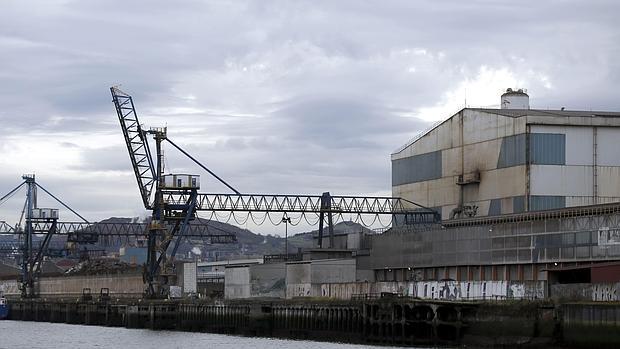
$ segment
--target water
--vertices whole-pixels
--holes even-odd
[[[283,340],[278,339],[242,337],[202,333],[198,333],[117,328],[49,323],[1,320],[0,325],[0,349],[43,348],[61,348],[65,349],[80,348],[95,348],[100,349],[111,348],[135,349],[152,348],[165,349],[186,348],[199,349],[203,348],[216,349],[270,349],[275,348],[298,349],[376,349],[381,347],[335,343]]]

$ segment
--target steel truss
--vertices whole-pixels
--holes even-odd
[[[0,233],[12,232],[16,230],[15,229],[7,223],[4,221],[0,221]]]
[[[401,198],[387,197],[373,197],[318,195],[283,195],[261,194],[211,194],[199,193],[197,197],[197,210],[206,211],[247,212],[271,212],[294,213],[319,213],[328,211],[334,214],[391,214],[403,214],[420,216],[420,222],[432,221],[436,215],[435,211],[421,207],[410,201]],[[180,204],[188,201],[189,194],[176,191],[164,192],[164,203],[169,204]],[[325,205],[325,197],[330,203]]]
[[[328,227],[330,246],[334,246],[334,240],[332,219],[334,215],[343,214],[366,215],[390,215],[408,225],[426,225],[440,222],[441,219],[438,212],[402,198],[383,197],[334,196],[327,192],[322,195],[282,195],[260,194],[211,194],[199,193],[196,199],[196,211],[226,212],[305,213],[313,213],[319,216],[319,229],[318,244],[320,249],[323,245],[324,225]],[[188,201],[190,194],[185,192],[173,191],[163,191],[163,200],[166,205],[179,205]]]
[[[117,88],[111,87],[111,92],[121,126],[132,165],[138,184],[143,202],[146,208],[151,208],[150,199],[152,190],[156,181],[156,174],[154,170],[153,162],[146,137],[147,131],[142,130],[133,104],[132,97]]]
[[[148,233],[149,224],[143,223],[113,223],[105,222],[97,223],[75,222],[57,222],[55,235],[67,235],[67,242],[88,243],[96,243],[98,238],[115,236],[126,237],[145,237]],[[183,236],[197,238],[208,239],[213,243],[232,243],[236,242],[236,235],[226,232],[213,232],[207,224],[189,224],[186,229]],[[53,223],[50,221],[32,221],[33,233],[44,233],[48,232]],[[0,224],[0,234],[7,235],[25,235],[24,231],[16,231],[7,224]]]

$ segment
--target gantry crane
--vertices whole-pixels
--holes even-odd
[[[4,221],[0,221],[0,235],[18,236],[18,241],[2,242],[0,246],[0,253],[20,259],[21,274],[18,281],[23,299],[37,297],[36,283],[41,273],[44,257],[56,255],[61,252],[59,248],[50,249],[50,243],[54,235],[66,236],[68,243],[83,244],[93,244],[103,240],[115,237],[143,237],[150,226],[146,223],[90,222],[38,183],[35,179],[35,175],[22,175],[24,181],[0,199],[0,205],[11,197],[20,189],[26,187],[26,199],[20,222],[12,226]],[[195,224],[186,226],[185,237],[208,239],[211,243],[231,243],[236,241],[236,237],[232,233],[202,224]],[[38,206],[37,193],[38,189],[42,190],[48,195],[82,220],[78,222],[65,222],[59,221],[59,210],[55,208],[42,208]],[[39,244],[35,245],[35,236],[39,236]],[[211,230],[220,230],[215,233]]]
[[[166,140],[178,148],[174,143],[167,138],[167,128],[154,128],[143,130],[134,108],[132,97],[113,86],[111,92],[142,200],[145,208],[152,211],[152,218],[148,228],[147,241],[147,259],[144,276],[146,285],[145,295],[150,298],[165,296],[168,291],[168,270],[171,266],[167,264],[169,247],[173,244],[169,260],[173,260],[180,243],[190,227],[190,222],[195,219],[196,215],[198,192],[200,185],[200,176],[196,175],[172,174],[164,175],[164,158],[162,150],[162,142]],[[236,190],[180,148],[179,149],[186,155],[227,186],[238,194]],[[154,138],[156,146],[156,160],[153,160],[148,141],[149,135]],[[183,198],[174,202],[167,201],[163,198],[170,195]]]
[[[42,208],[38,206],[37,195],[37,189],[42,190],[66,208],[88,223],[84,218],[36,182],[34,174],[22,175],[23,182],[0,199],[0,202],[3,202],[18,190],[24,186],[26,187],[26,199],[20,222],[14,228],[5,223],[0,226],[0,233],[18,235],[22,241],[20,246],[21,272],[19,281],[22,297],[27,298],[31,298],[36,296],[35,283],[41,273],[41,269],[43,262],[43,258],[46,254],[52,238],[57,231],[58,227],[58,216],[59,210],[55,208]],[[38,247],[33,245],[35,234],[40,234],[44,236]],[[23,227],[21,227],[21,220],[25,218]]]
[[[166,293],[167,279],[160,269],[168,248],[176,236],[176,241],[170,255],[174,256],[180,240],[197,211],[228,212],[296,213],[317,215],[319,227],[319,247],[322,247],[323,231],[326,224],[329,232],[330,246],[333,246],[333,225],[332,216],[337,214],[376,215],[401,216],[399,220],[407,224],[433,224],[439,222],[440,218],[438,212],[401,198],[385,197],[334,196],[327,192],[320,195],[294,195],[242,194],[168,138],[166,128],[156,128],[144,129],[138,118],[132,97],[115,86],[110,89],[144,207],[152,212],[152,219],[148,234],[148,251],[145,278],[147,285],[146,295],[152,297]],[[170,144],[207,172],[218,180],[233,192],[228,194],[210,194],[198,193],[201,178],[197,175],[164,174],[162,144],[165,141]],[[151,154],[148,138],[154,138],[156,147],[155,160]],[[166,229],[170,225],[174,228]]]

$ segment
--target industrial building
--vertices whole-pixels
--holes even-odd
[[[392,194],[436,210],[442,215],[442,224],[424,227],[398,226],[383,234],[373,237],[370,255],[365,258],[373,270],[377,281],[455,280],[460,281],[497,280],[535,281],[548,279],[549,272],[560,268],[620,260],[620,246],[617,237],[620,226],[620,158],[617,152],[620,138],[620,112],[604,112],[530,109],[527,92],[509,89],[502,95],[500,109],[465,108],[412,140],[392,155]],[[620,276],[610,273],[608,282],[620,282]]]
[[[436,208],[445,219],[505,214],[615,202],[620,201],[620,157],[617,152],[620,135],[620,112],[603,112],[529,109],[528,95],[521,90],[515,91],[509,89],[501,98],[501,109],[466,108],[411,141],[392,155],[392,191],[394,197],[402,197],[428,207]]]
[[[170,297],[205,297],[230,299],[319,297],[341,299],[370,298],[388,293],[432,299],[535,299],[567,296],[581,300],[620,300],[620,157],[615,157],[620,138],[620,112],[603,112],[531,109],[526,91],[509,89],[501,97],[501,109],[466,108],[413,139],[392,155],[392,198],[332,196],[327,192],[321,196],[289,195],[217,194],[197,193],[200,183],[197,175],[165,175],[168,199],[177,197],[174,210],[195,200],[197,207],[181,210],[168,218],[188,222],[194,219],[192,210],[243,212],[290,212],[317,214],[320,224],[313,248],[243,260],[210,262],[176,260],[164,274]],[[124,275],[123,284],[107,287],[117,280],[109,275],[66,276],[42,279],[32,295],[80,295],[84,287],[94,290],[108,288],[113,295],[134,296],[142,293],[143,275]],[[392,215],[393,227],[384,231],[373,231],[361,227],[339,231],[329,228],[329,240],[322,243],[323,223],[330,225],[334,214],[348,213],[360,215]],[[124,246],[119,253],[121,258],[132,264],[149,264],[147,249]],[[52,220],[62,227],[72,223],[57,222],[57,210],[33,207],[31,218]],[[110,227],[123,236],[143,235],[146,225],[123,223],[123,229]],[[0,290],[11,295],[20,295],[20,283],[13,277],[0,282]],[[232,234],[214,234],[205,232],[216,243],[234,243]],[[153,267],[148,292],[155,297],[159,267]],[[191,236],[204,237],[201,231],[187,223],[187,227]],[[34,187],[34,177],[23,178]],[[433,219],[403,219],[417,216]],[[145,199],[145,207],[153,206]]]

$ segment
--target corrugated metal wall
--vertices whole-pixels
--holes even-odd
[[[532,133],[529,141],[530,163],[534,164],[555,165],[564,165],[566,161],[566,140],[564,134]],[[520,134],[503,138],[497,164],[497,168],[502,168],[516,166],[525,164],[526,160],[526,134]]]
[[[490,202],[488,215],[495,215],[513,213],[520,213],[525,212],[525,196],[515,196],[506,198],[492,199]]]
[[[523,212],[527,206],[529,210],[541,210],[616,201],[620,201],[620,181],[616,180],[620,172],[620,157],[616,153],[617,143],[620,138],[620,127],[563,124],[568,121],[561,118],[552,119],[556,124],[544,124],[548,119],[529,124],[531,133],[526,134],[526,119],[522,120],[522,127],[514,127],[518,119],[493,116],[483,113],[469,111],[461,124],[456,117],[419,139],[422,148],[416,144],[410,146],[409,154],[421,154],[392,161],[393,194],[440,209],[446,215],[459,204],[461,196],[464,203],[479,206],[478,215],[491,215]],[[481,183],[465,185],[462,196],[457,181],[457,175],[467,176],[474,172],[480,174]],[[526,159],[529,159],[529,171],[526,170]],[[525,195],[531,195],[528,202]]]
[[[518,196],[513,198],[513,213],[520,213],[525,212],[525,196]]]
[[[532,211],[544,210],[562,208],[566,207],[566,196],[553,196],[531,195],[530,198],[530,203],[529,210]]]
[[[490,201],[489,212],[488,210],[488,215],[498,215],[502,213],[501,206],[501,200],[503,199],[493,199]]]
[[[513,135],[515,136],[503,137],[500,152],[497,164],[497,168],[502,168],[516,166],[525,164],[526,154],[526,139],[525,134]]]
[[[544,165],[564,165],[566,162],[566,136],[562,134],[532,133],[530,136],[530,163]]]
[[[392,186],[424,181],[428,180],[437,179],[442,177],[442,156],[441,151],[433,152],[409,157],[392,161]]]
[[[417,268],[466,265],[514,264],[616,260],[620,258],[620,245],[598,246],[598,230],[601,225],[620,230],[620,214],[608,214],[592,217],[585,216],[499,224],[431,229],[423,231],[416,231],[405,228],[397,228],[381,235],[374,235],[370,259],[372,269],[395,268],[405,268],[413,266]]]

